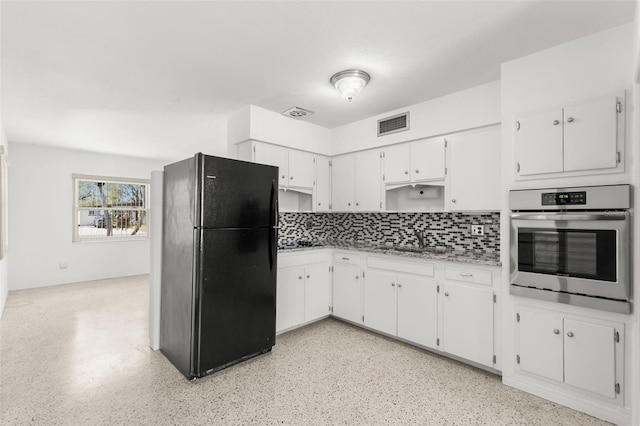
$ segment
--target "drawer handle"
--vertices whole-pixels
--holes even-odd
[[[344,257],[342,257],[342,260],[348,260],[346,261],[350,260],[350,258]]]
[[[471,273],[460,273],[460,276],[465,277],[473,277],[473,274]]]
[[[553,332],[554,334],[558,335],[560,333],[559,329],[554,329]]]

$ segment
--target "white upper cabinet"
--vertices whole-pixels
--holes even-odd
[[[408,182],[411,178],[410,174],[411,166],[411,149],[410,144],[403,144],[384,149],[384,160],[385,182],[386,184],[390,184]]]
[[[450,205],[451,211],[500,211],[501,175],[501,143],[500,126],[458,135],[448,138]]]
[[[316,156],[316,186],[314,206],[314,210],[317,212],[329,212],[331,209],[331,169],[329,157],[320,156]]]
[[[382,211],[382,192],[383,190],[381,176],[381,153],[377,150],[360,152],[355,155],[355,211]]]
[[[339,212],[348,212],[354,210],[354,203],[353,199],[354,195],[354,167],[355,163],[353,155],[344,155],[332,158],[332,173],[331,184],[332,210]]]
[[[446,143],[444,138],[434,138],[388,147],[383,150],[384,164],[384,183],[388,185],[408,183],[415,183],[428,181],[441,180],[445,178],[445,147]]]
[[[289,179],[288,186],[293,187],[310,188],[314,186],[316,168],[315,167],[315,155],[307,152],[293,150],[289,150],[289,156],[288,169]]]
[[[257,163],[275,166],[279,168],[279,186],[287,186],[289,182],[289,153],[288,149],[273,145],[255,143],[253,147],[254,152],[253,161]]]
[[[619,119],[623,106],[616,96],[608,96],[588,100],[577,103],[539,111],[524,113],[517,117],[516,126],[516,172],[520,176],[560,173],[592,171],[610,172],[623,170],[621,159],[623,147],[622,132],[619,125]]]
[[[435,180],[444,179],[445,175],[445,138],[436,138],[415,142],[411,144],[411,179],[415,182],[429,180]]]

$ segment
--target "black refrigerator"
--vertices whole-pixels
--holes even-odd
[[[193,157],[164,167],[160,342],[160,350],[187,379],[197,378],[269,351],[275,343],[278,197],[278,168],[264,165],[199,154]]]

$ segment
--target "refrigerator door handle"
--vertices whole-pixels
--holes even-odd
[[[277,192],[275,180],[272,180],[271,195],[271,213],[272,217],[270,221],[271,225],[269,231],[269,260],[270,270],[273,271],[274,265],[274,260],[276,255],[274,252],[277,248],[276,240],[277,238],[277,230],[279,227],[278,220],[278,215]]]

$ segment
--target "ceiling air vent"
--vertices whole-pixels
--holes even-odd
[[[381,136],[393,133],[409,130],[409,112],[407,112],[390,117],[378,120],[378,136]]]
[[[302,119],[306,118],[314,113],[313,111],[308,110],[298,107],[293,107],[283,112],[282,115],[283,115],[296,119]]]

